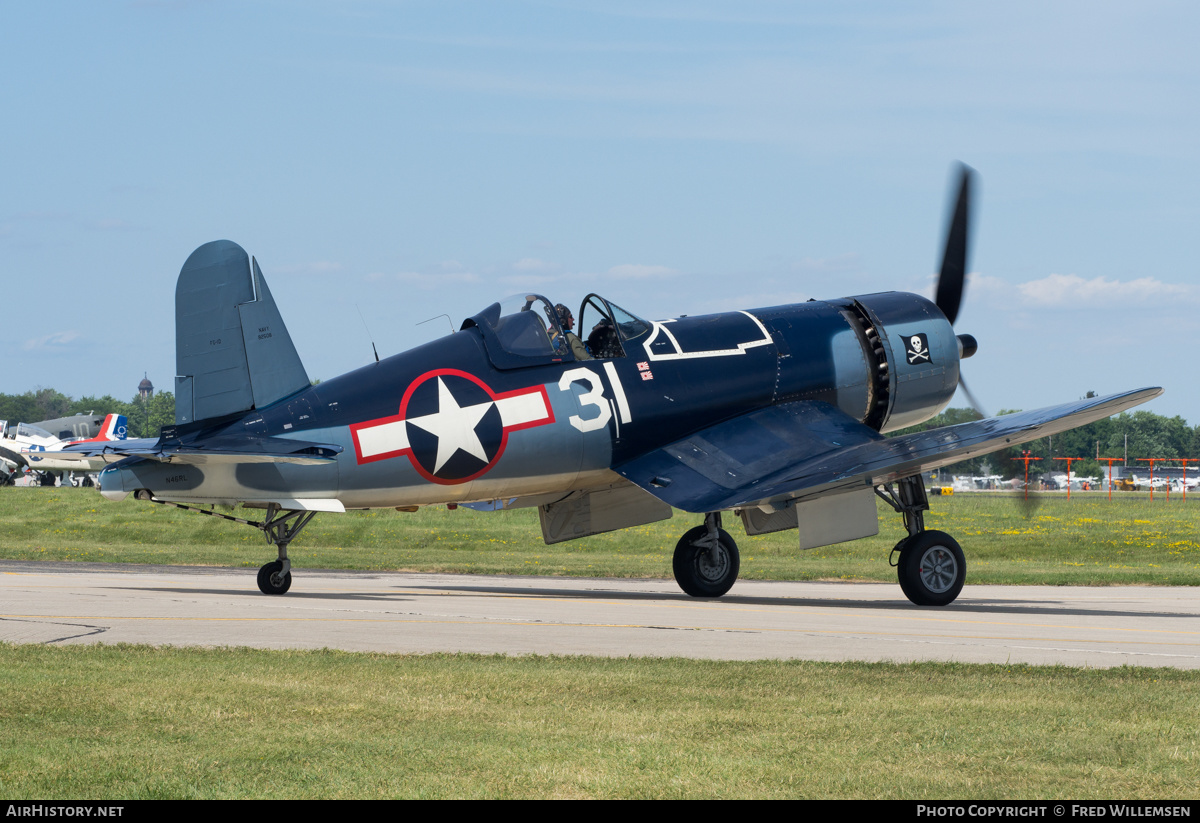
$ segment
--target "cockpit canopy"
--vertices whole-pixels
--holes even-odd
[[[579,317],[580,335],[587,334],[586,344],[593,357],[600,359],[608,359],[626,356],[623,342],[635,340],[648,332],[651,327],[649,323],[594,293],[589,295],[582,301]]]
[[[461,329],[478,328],[483,337],[486,349],[493,365],[499,369],[511,369],[575,360],[553,303],[542,295],[527,293],[512,296],[492,305],[463,322]],[[625,356],[623,343],[641,336],[650,330],[650,324],[595,294],[589,294],[582,302],[579,315],[581,335],[587,333],[586,344],[592,357],[599,360]]]
[[[19,423],[15,428],[15,437],[26,440],[35,440],[39,439],[43,440],[52,441],[56,439],[50,432],[40,427],[26,423]]]

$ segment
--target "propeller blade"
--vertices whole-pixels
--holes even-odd
[[[954,211],[947,232],[946,243],[934,302],[952,324],[957,318],[964,290],[968,256],[971,188],[972,168],[960,163],[960,183]]]
[[[1041,504],[1041,495],[1036,491],[1031,492],[1026,488],[1023,495],[1018,497],[1018,501],[1019,507],[1024,519],[1028,520],[1032,518]]]
[[[960,371],[958,387],[962,389],[971,407],[983,418],[987,418],[991,416],[985,411],[967,386],[965,380]]]

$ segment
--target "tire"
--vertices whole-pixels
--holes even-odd
[[[916,605],[944,606],[954,601],[961,591],[965,581],[966,564],[964,555],[958,543],[946,533],[938,531],[925,531],[901,541],[898,545],[900,556],[897,568],[899,583],[906,597]]]
[[[279,573],[283,567],[282,561],[277,560],[263,565],[258,572],[257,580],[259,588],[264,594],[273,595],[281,595],[287,592],[290,588],[292,578],[290,571],[280,577]]]
[[[718,530],[719,544],[716,563],[710,561],[709,553],[704,547],[695,545],[697,541],[707,536],[707,527],[700,525],[686,532],[677,543],[673,559],[673,570],[676,581],[685,593],[694,597],[719,597],[727,593],[737,579],[740,566],[740,558],[736,542],[722,529]]]

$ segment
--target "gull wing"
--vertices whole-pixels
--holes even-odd
[[[950,426],[891,438],[885,437],[828,404],[816,401],[796,401],[752,412],[715,425],[615,467],[621,475],[670,505],[693,513],[712,512],[791,499],[800,500],[875,486],[1090,423],[1143,403],[1162,393],[1162,388],[1143,389]]]

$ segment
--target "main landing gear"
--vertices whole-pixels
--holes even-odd
[[[673,559],[673,570],[676,581],[686,594],[696,597],[719,597],[727,593],[737,578],[740,566],[740,559],[737,545],[730,535],[721,528],[721,513],[716,512],[706,514],[704,524],[688,531],[678,540]]]
[[[299,533],[315,515],[315,511],[284,511],[276,504],[268,504],[267,518],[262,524],[254,524],[263,531],[268,541],[277,547],[278,559],[263,565],[258,572],[257,581],[259,588],[264,594],[281,595],[289,590],[291,583],[290,561],[287,555],[287,546]]]
[[[135,498],[191,511],[255,527],[263,532],[268,542],[277,548],[278,559],[263,565],[258,572],[257,582],[261,592],[271,595],[282,595],[291,588],[291,568],[287,553],[287,546],[315,516],[315,511],[284,510],[276,503],[267,504],[267,518],[261,522],[243,519],[210,510],[168,501],[155,500],[149,491],[143,490],[136,493]]]
[[[964,555],[958,543],[945,532],[924,529],[923,512],[930,508],[922,479],[919,475],[901,479],[896,485],[888,484],[875,489],[877,495],[903,516],[904,523],[909,535],[897,543],[892,552],[899,552],[899,559],[895,563],[902,592],[916,605],[944,606],[954,601],[960,593],[965,581],[966,564]]]

